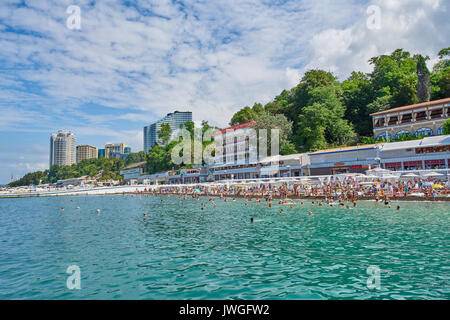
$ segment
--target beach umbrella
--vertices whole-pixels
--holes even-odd
[[[409,173],[404,175],[403,175],[399,178],[415,178],[419,177],[419,176],[413,173]]]
[[[433,187],[431,188],[438,189],[442,189],[445,187],[440,184],[435,184],[431,186]]]
[[[392,175],[391,175],[385,175],[381,177],[384,179],[395,179],[399,177]]]
[[[442,176],[445,174],[441,174],[436,172],[430,172],[428,173],[424,173],[423,176],[428,177],[438,176]]]

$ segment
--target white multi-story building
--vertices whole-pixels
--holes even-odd
[[[251,139],[256,137],[256,133],[252,128],[257,124],[253,121],[237,125],[217,131],[214,136],[215,143],[215,158],[214,160],[215,164],[243,164],[256,161],[258,157],[256,150],[249,150],[252,146]],[[255,147],[256,139],[253,142],[253,147]]]
[[[169,124],[170,128],[171,128],[172,132],[179,129],[181,125],[192,121],[192,112],[184,112],[176,111],[172,113],[169,113],[162,119],[148,126],[145,126],[143,131],[144,141],[144,151],[147,152],[158,142],[158,132],[161,128],[162,124]]]
[[[109,143],[105,145],[105,156],[106,158],[110,158],[114,156],[112,155],[119,154],[125,154],[125,148],[127,148],[127,145],[123,143]]]
[[[74,134],[70,132],[58,131],[58,134],[52,134],[50,140],[50,167],[53,165],[57,165],[62,166],[67,165],[71,165],[76,163],[76,139]]]

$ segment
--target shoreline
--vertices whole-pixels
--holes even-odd
[[[0,199],[34,198],[37,197],[43,198],[50,197],[59,197],[82,196],[94,196],[117,195],[155,195],[157,196],[172,195],[176,196],[181,195],[191,196],[193,193],[180,193],[172,192],[158,193],[139,191],[112,192],[97,192],[81,191],[46,194],[18,194],[7,196],[0,195]],[[450,202],[450,196],[442,197],[437,197],[429,199],[421,196],[394,197],[390,197],[390,201],[405,201],[428,202]],[[285,200],[323,200],[327,197],[323,195],[311,196],[302,196],[288,195]],[[248,196],[243,195],[223,194],[223,197],[232,198],[241,198],[264,199],[264,196],[259,194],[255,194]],[[358,196],[358,201],[375,201],[375,196]],[[220,194],[202,193],[196,193],[196,195],[203,197],[220,197]],[[281,199],[281,195],[272,195],[272,199]],[[98,191],[102,190],[94,190]]]

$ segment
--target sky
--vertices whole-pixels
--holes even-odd
[[[268,102],[285,89],[296,86],[306,70],[320,68],[332,72],[342,81],[354,70],[370,73],[371,67],[367,61],[374,56],[390,53],[398,48],[430,56],[429,66],[436,62],[438,50],[450,45],[449,0],[443,0],[224,0],[129,0],[125,1],[51,0],[0,0],[0,184],[9,182],[11,175],[17,178],[28,172],[47,169],[49,165],[49,135],[63,129],[75,132],[78,144],[89,144],[102,147],[109,142],[125,142],[136,152],[143,149],[143,127],[174,111],[192,111],[195,121],[207,120],[211,124],[225,128],[233,113],[244,106]],[[70,6],[79,6],[80,28],[73,28],[73,11],[67,11]]]

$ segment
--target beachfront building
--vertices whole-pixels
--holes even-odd
[[[98,157],[98,151],[97,147],[88,145],[78,145],[76,148],[76,162],[78,163],[82,161],[82,160],[91,159],[97,159]]]
[[[330,175],[344,173],[363,173],[371,167],[377,164],[376,159],[379,154],[381,144],[379,145],[366,145],[328,149],[322,150],[310,153],[308,155],[310,163],[305,169],[306,175]]]
[[[105,149],[98,149],[98,158],[105,157]]]
[[[168,184],[187,184],[207,182],[209,181],[210,171],[208,167],[197,166],[199,167],[194,168],[175,170],[168,172]]]
[[[140,162],[132,164],[124,168],[120,171],[120,174],[124,176],[124,180],[128,182],[133,180],[138,181],[141,177],[141,176],[146,174],[147,170],[147,164],[145,161],[141,162]]]
[[[373,122],[373,132],[375,137],[378,138],[384,137],[386,141],[389,138],[394,139],[404,134],[431,136],[440,135],[444,132],[442,128],[445,120],[449,118],[450,98],[443,99],[406,106],[391,109],[371,114]]]
[[[65,165],[71,165],[76,163],[76,139],[74,134],[70,132],[58,131],[58,134],[52,134],[50,140],[50,167],[54,165],[64,166]]]
[[[303,169],[307,175],[329,175],[345,173],[363,173],[369,169],[380,166],[382,168],[393,171],[412,170],[441,169],[445,169],[450,168],[450,135],[441,135],[439,136],[426,137],[422,139],[401,142],[383,143],[373,144],[322,150],[308,154],[310,164]]]
[[[278,177],[290,177],[301,176],[305,174],[304,169],[309,163],[309,157],[305,154],[292,154],[294,155],[276,156],[267,157],[261,160],[242,164],[225,163],[223,164],[214,164],[213,169],[214,181],[236,179],[252,179]]]
[[[125,149],[127,146],[126,144],[122,143],[109,143],[105,145],[105,156],[106,158],[110,158],[115,156],[118,154],[125,154]]]
[[[217,165],[226,164],[231,165],[244,164],[252,162],[256,162],[258,155],[255,150],[250,150],[250,141],[252,134],[254,137],[255,133],[253,128],[256,124],[255,120],[250,122],[244,123],[219,130],[214,134],[215,148],[215,152],[214,163]]]
[[[143,131],[144,141],[144,151],[147,152],[158,142],[158,132],[161,128],[162,124],[168,124],[173,132],[176,130],[180,129],[180,126],[186,123],[192,121],[192,112],[188,111],[184,112],[176,111],[172,113],[168,113],[165,117],[154,123],[144,127]]]
[[[411,170],[444,169],[450,168],[450,135],[443,135],[439,136],[427,137],[420,140],[414,140],[402,142],[386,143],[382,145],[380,155],[381,167],[393,171]]]

